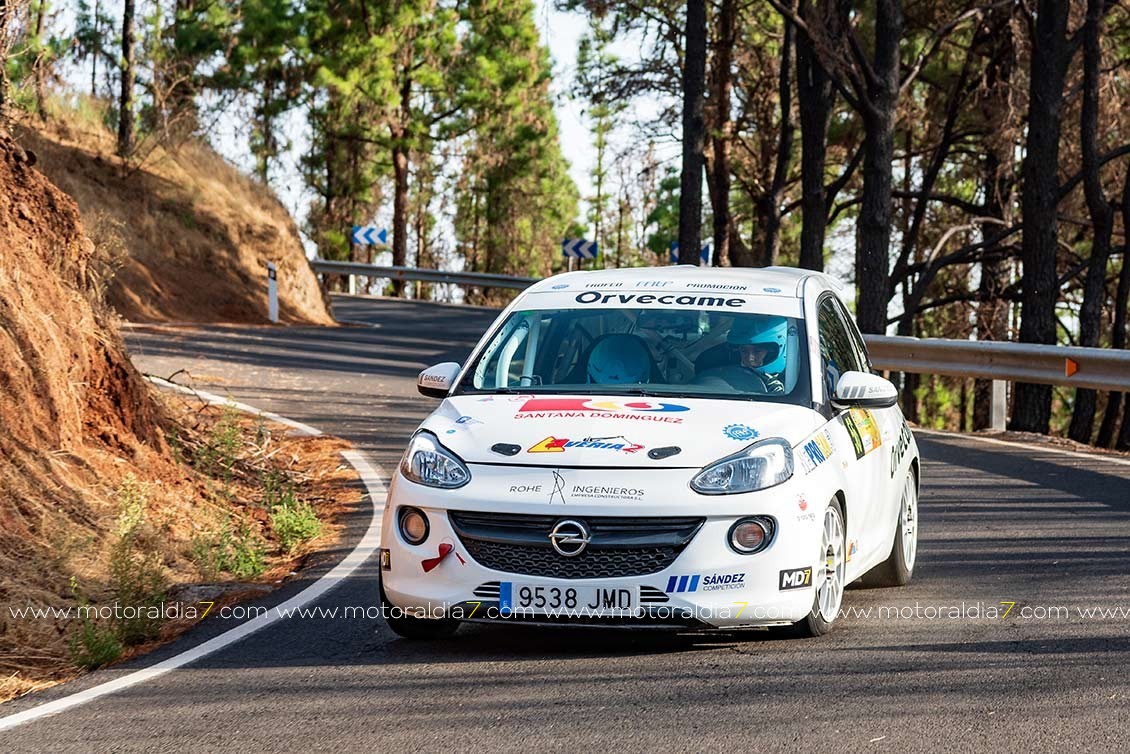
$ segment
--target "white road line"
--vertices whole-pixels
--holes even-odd
[[[322,596],[345,580],[380,546],[382,516],[387,491],[382,470],[368,462],[359,451],[346,451],[341,454],[358,472],[372,501],[373,514],[367,530],[352,551],[331,570],[292,598],[260,615],[203,643],[159,663],[96,686],[0,719],[0,732],[45,717],[53,715],[147,681],[194,662],[225,648],[280,620],[284,613],[304,607]],[[240,404],[235,405],[241,409],[317,434],[321,432],[305,425]],[[209,396],[221,403],[229,402],[217,396]]]
[[[324,432],[309,425],[295,421],[272,412],[265,411],[240,402],[211,393],[176,384],[155,376],[147,376],[148,380],[157,385],[183,394],[197,396],[208,403],[218,405],[227,405],[245,413],[260,416],[271,421],[283,424],[297,430],[307,436],[321,436]]]
[[[1103,453],[1095,453],[1091,454],[1059,448],[1050,447],[1040,444],[1027,444],[982,436],[975,434],[964,434],[920,428],[915,428],[913,433],[918,434],[938,435],[942,437],[953,438],[970,439],[986,443],[1015,448],[1031,452],[1049,453],[1068,456],[1093,461],[1097,461],[1119,465],[1130,466],[1130,460]]]

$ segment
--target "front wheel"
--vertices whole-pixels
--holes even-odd
[[[814,637],[829,633],[840,609],[845,583],[845,531],[842,507],[838,498],[832,498],[825,510],[821,538],[819,563],[812,580],[815,590],[812,608],[808,616],[792,626],[799,636]]]
[[[382,582],[379,589],[382,613],[389,628],[400,637],[412,640],[433,640],[449,638],[454,634],[460,625],[460,621],[450,618],[431,619],[414,617],[406,615],[403,610],[392,605],[389,601],[385,593]]]
[[[916,479],[913,472],[907,474],[902,493],[899,516],[892,548],[888,558],[863,576],[863,585],[871,587],[891,587],[902,586],[910,582],[916,558],[918,527],[918,496]]]

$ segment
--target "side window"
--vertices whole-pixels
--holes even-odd
[[[834,302],[835,307],[846,324],[856,355],[860,371],[871,372],[871,362],[865,344],[859,331],[855,324],[853,319],[840,300],[836,299],[828,299]]]
[[[826,391],[826,395],[831,396],[840,377],[844,372],[861,369],[852,338],[836,310],[833,298],[823,298],[818,307],[818,320],[819,338]]]

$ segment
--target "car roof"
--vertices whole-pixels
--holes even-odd
[[[641,267],[569,272],[547,278],[526,289],[526,293],[550,292],[563,289],[608,288],[619,290],[656,290],[730,291],[761,295],[773,295],[804,298],[806,283],[819,291],[830,290],[842,297],[844,288],[841,282],[826,274],[806,269],[778,266],[761,268],[699,267],[688,265],[674,265],[662,267]]]

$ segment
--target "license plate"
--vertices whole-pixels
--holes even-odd
[[[501,582],[500,587],[500,600],[499,607],[501,615],[549,615],[559,617],[634,617],[639,613],[639,587],[564,586],[524,582]]]

